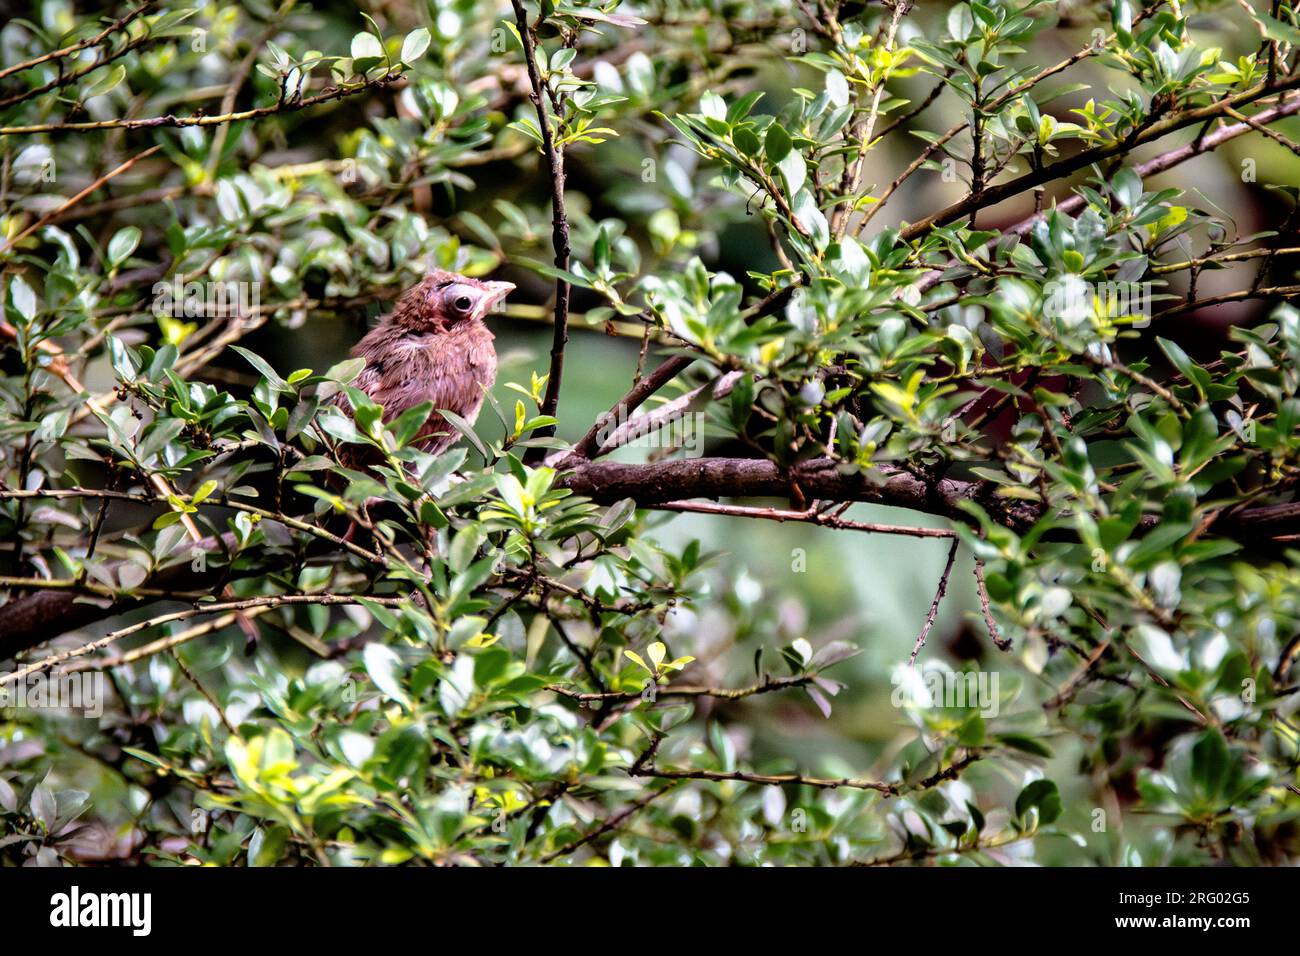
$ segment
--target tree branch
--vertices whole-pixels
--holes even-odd
[[[259,608],[271,608],[289,605],[319,605],[360,604],[364,600],[389,606],[399,606],[406,598],[386,596],[319,593],[267,595],[236,600],[203,604],[150,618],[113,631],[103,637],[72,649],[54,654],[0,677],[0,687],[16,682],[33,673],[39,672],[74,658],[81,657],[108,646],[116,641],[152,627],[205,614]]]
[[[597,456],[601,444],[600,438],[611,422],[623,420],[669,382],[690,367],[696,360],[695,355],[681,354],[669,358],[648,375],[642,378],[608,411],[599,417],[584,436],[569,451],[556,457],[560,467]],[[804,282],[801,276],[792,282],[770,292],[750,308],[743,316],[747,324],[765,316],[772,315],[784,309]]]
[[[937,590],[931,605],[925,622],[912,651],[909,660],[909,666],[914,667],[917,658],[924,645],[936,618],[939,607],[946,593],[946,589],[958,549],[959,539],[954,538],[950,547],[945,565],[939,580]]]
[[[767,507],[758,507],[686,501],[673,501],[646,506],[657,510],[769,520],[779,522],[793,521],[809,523],[838,530],[852,530],[864,532],[923,538],[953,538],[957,533],[949,529],[861,522],[842,518],[832,512],[811,510],[799,511]]]
[[[542,857],[538,862],[544,865],[553,862],[557,859],[571,854],[585,845],[616,828],[638,811],[665,794],[672,792],[672,785],[650,793],[634,801],[607,818],[605,822],[568,844]]]
[[[1203,136],[1199,136],[1186,145],[1170,150],[1134,167],[1139,176],[1145,178],[1164,172],[1203,153],[1210,152],[1226,142],[1253,131],[1254,127],[1251,123],[1238,123],[1220,128]],[[1300,111],[1300,96],[1261,111],[1250,118],[1254,123],[1260,125],[1290,116]],[[1065,214],[1072,214],[1083,207],[1086,201],[1083,195],[1076,193],[1056,204],[1053,208]],[[1005,230],[1007,234],[1026,235],[1035,223],[1043,218],[1043,214],[1036,214]]]
[[[542,151],[549,173],[553,219],[552,241],[555,267],[563,273],[569,270],[570,246],[569,231],[565,203],[564,148],[556,146],[543,94],[544,87],[536,61],[536,35],[529,23],[523,0],[511,0],[522,45],[531,89],[529,97],[535,108],[542,142]],[[556,276],[553,341],[550,356],[550,370],[545,394],[538,413],[543,416],[554,416],[558,408],[567,342],[571,287],[567,279]],[[528,462],[538,462],[546,454],[543,448],[530,448],[527,457]],[[554,435],[554,425],[536,431],[535,437],[549,437]]]
[[[803,686],[816,678],[817,674],[806,674],[798,676],[781,678],[768,677],[763,683],[741,688],[729,688],[687,685],[656,687],[653,692],[655,699],[674,697],[698,698],[703,697],[734,701],[757,695]],[[584,704],[593,704],[609,702],[630,702],[643,697],[644,691],[579,692],[562,685],[549,684],[544,689]]]
[[[0,70],[0,80],[15,73],[24,71],[55,59],[60,59],[78,53],[87,48],[98,45],[113,33],[123,29],[154,5],[155,0],[146,0],[139,7],[115,21],[99,33],[71,45],[10,66]]]
[[[1200,107],[1177,112],[1167,118],[1107,144],[1082,151],[1074,156],[1034,170],[1008,182],[987,187],[977,196],[968,194],[965,198],[900,230],[902,239],[911,240],[917,238],[936,226],[943,225],[1040,185],[1054,181],[1086,167],[1113,157],[1127,155],[1136,147],[1187,127],[1220,117],[1234,108],[1277,93],[1282,93],[1300,87],[1300,76],[1295,76],[1270,86],[1262,84],[1228,98]],[[1245,124],[1240,124],[1245,132],[1251,128]]]
[[[392,83],[400,78],[400,74],[388,73],[357,84],[329,88],[316,95],[301,100],[279,103],[269,106],[215,115],[195,115],[178,117],[171,114],[140,119],[116,119],[88,122],[43,124],[28,126],[0,127],[0,135],[18,135],[114,129],[147,129],[213,126],[240,121],[259,119],[271,115],[296,112],[324,103],[344,98]]]
[[[866,502],[910,509],[971,525],[973,518],[961,505],[974,500],[983,505],[993,521],[1023,533],[1042,516],[1038,504],[994,498],[981,483],[945,478],[929,482],[911,473],[887,464],[867,473],[845,471],[841,464],[827,458],[810,459],[785,469],[766,459],[699,458],[632,464],[600,460],[582,462],[557,476],[556,484],[606,504],[630,498],[641,506],[676,505],[689,498],[788,498],[793,480],[810,499]],[[137,599],[104,607],[75,601],[76,595],[64,589],[44,590],[0,605],[0,661],[63,633],[139,606]],[[1300,500],[1224,511],[1214,523],[1215,533],[1239,533],[1256,539],[1276,537],[1300,529]],[[150,587],[185,589],[193,573],[185,560],[160,571],[147,581]],[[354,550],[319,528],[318,544]],[[207,539],[213,548],[233,548],[233,535],[228,533],[222,539]],[[1156,515],[1145,515],[1138,528],[1143,533],[1158,523]],[[358,548],[362,555],[373,557],[367,550]]]

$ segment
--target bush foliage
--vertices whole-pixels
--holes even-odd
[[[1296,858],[1295,660],[1299,630],[1300,314],[1294,306],[1295,152],[1285,121],[1300,110],[1300,28],[1290,3],[994,0],[944,4],[805,2],[503,2],[337,3],[123,4],[98,19],[49,0],[0,29],[3,312],[0,360],[1,651],[10,690],[71,674],[105,675],[104,714],[92,721],[33,706],[0,711],[0,862],[22,866],[113,860],[230,865],[959,863],[1260,864]],[[814,524],[863,548],[891,549],[896,535],[932,537],[949,558],[884,719],[906,726],[891,747],[787,756],[761,744],[757,722],[831,716],[856,648],[824,632],[796,633],[746,600],[724,540],[674,540],[683,509]],[[520,282],[509,318],[554,326],[554,350],[500,389],[457,447],[435,458],[411,445],[429,408],[391,420],[353,389],[354,417],[330,402],[360,371],[334,347],[433,267]],[[635,388],[601,421],[566,413],[562,384],[632,373],[564,364],[567,332],[587,326],[641,339]],[[976,561],[978,650],[951,660],[931,630],[958,556]],[[707,415],[708,457],[627,454],[647,419],[667,425]],[[844,514],[856,501],[899,508],[886,528]],[[371,445],[382,465],[350,472],[338,457],[350,445]],[[271,332],[293,343],[291,365],[260,353]],[[727,252],[752,225],[768,248]],[[1262,226],[1237,213],[1246,196],[1266,206]],[[1215,158],[1244,143],[1261,152],[1227,164]],[[1207,339],[1202,316],[1232,317]]]

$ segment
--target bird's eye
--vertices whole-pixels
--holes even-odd
[[[460,295],[455,298],[453,302],[453,307],[460,312],[466,312],[470,311],[472,305],[472,301],[470,297],[466,295]]]

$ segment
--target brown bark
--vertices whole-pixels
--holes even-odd
[[[1025,531],[1040,517],[1038,507],[1030,502],[997,500],[984,483],[948,478],[929,481],[913,473],[885,465],[872,476],[847,472],[838,463],[826,458],[807,460],[786,470],[766,459],[701,458],[672,460],[646,464],[578,460],[556,480],[558,485],[605,503],[630,498],[644,505],[694,498],[789,498],[797,493],[807,500],[859,501],[904,508],[970,524],[974,519],[961,507],[964,501],[978,501],[996,522],[1018,531]],[[0,661],[69,631],[140,606],[141,601],[129,600],[105,607],[77,601],[74,594],[62,591],[37,593],[13,599],[0,608]],[[1300,532],[1300,501],[1223,511],[1207,526],[1207,534],[1245,534],[1259,545],[1276,536]],[[211,584],[211,573],[194,574],[186,561],[161,570],[147,582],[149,587],[173,587],[178,591],[202,589]],[[1149,515],[1140,531],[1154,527],[1158,520]]]

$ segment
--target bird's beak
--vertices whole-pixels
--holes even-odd
[[[516,288],[516,284],[505,281],[493,281],[485,283],[487,294],[485,312],[490,311],[505,299],[507,295]]]

